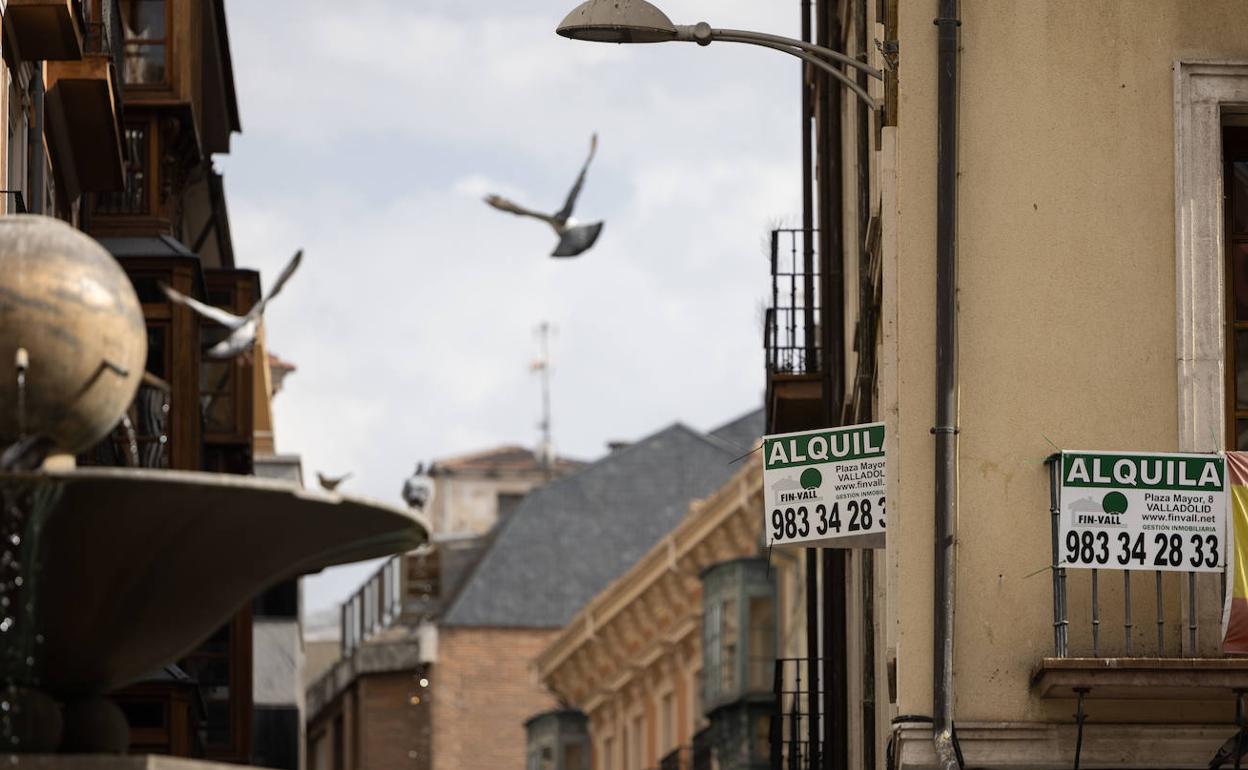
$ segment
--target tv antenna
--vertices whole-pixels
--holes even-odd
[[[530,370],[540,375],[542,405],[541,419],[538,425],[541,435],[537,452],[538,458],[548,480],[552,476],[555,456],[552,438],[550,386],[551,368],[549,341],[555,330],[549,322],[543,321],[535,330],[539,341],[539,358],[532,362]]]

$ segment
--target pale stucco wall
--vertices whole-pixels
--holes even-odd
[[[1028,679],[1034,665],[1052,650],[1048,489],[1043,460],[1055,447],[1177,450],[1175,306],[1173,62],[1177,59],[1248,60],[1248,3],[1228,1],[963,0],[962,7],[959,257],[961,417],[956,661],[958,720],[1069,719],[1070,704],[1043,704],[1029,696]],[[898,480],[890,521],[889,558],[895,592],[890,603],[890,636],[898,662],[898,712],[931,713],[932,447],[934,357],[936,0],[900,3],[900,120],[896,135],[896,264],[887,276],[882,410],[899,439],[890,469]],[[1156,651],[1151,575],[1137,576],[1136,653]],[[1087,649],[1086,572],[1071,578],[1072,652]],[[1102,583],[1102,606],[1121,606],[1119,574],[1111,572]],[[1167,630],[1168,654],[1176,653],[1180,630],[1177,615]],[[1200,718],[1199,711],[1171,703],[1170,719]],[[1121,645],[1121,630],[1105,619],[1106,646]],[[1180,606],[1179,585],[1167,583],[1167,607]],[[1201,617],[1206,630],[1215,622],[1209,611]]]
[[[443,535],[458,534],[483,534],[489,531],[497,521],[499,516],[498,499],[499,494],[524,495],[534,487],[545,483],[545,477],[540,473],[497,476],[486,476],[450,474],[437,477],[435,481],[435,493],[431,514],[435,534]]]

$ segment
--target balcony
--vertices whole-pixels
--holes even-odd
[[[169,384],[149,373],[145,373],[134,400],[117,427],[107,436],[78,458],[79,466],[132,467],[158,469],[169,469],[169,421],[171,388]]]
[[[817,687],[811,688],[812,679],[821,662],[818,658],[784,658],[775,660],[772,689],[774,696],[773,707],[768,730],[768,765],[771,770],[805,770],[821,767],[820,756],[824,738],[819,732],[823,702]]]
[[[341,652],[343,658],[347,658],[364,643],[395,625],[399,620],[401,614],[404,585],[403,567],[405,562],[404,555],[399,555],[389,559],[374,573],[354,595],[341,605]]]
[[[119,76],[122,52],[122,25],[116,0],[92,0],[84,40],[84,56],[78,61],[49,61],[47,69],[47,111],[54,156],[59,166],[60,182],[73,198],[84,192],[104,192],[124,190],[126,185],[121,81]]]
[[[1068,569],[1060,566],[1058,498],[1059,454],[1049,461],[1051,477],[1053,655],[1041,659],[1033,671],[1031,683],[1034,695],[1047,699],[1183,700],[1233,702],[1238,692],[1248,691],[1248,659],[1224,657],[1220,651],[1220,621],[1226,588],[1224,575],[1192,572],[1143,572],[1115,569]]]
[[[772,231],[770,240],[772,285],[771,306],[767,309],[764,327],[764,343],[767,371],[767,406],[773,421],[768,431],[779,433],[809,428],[823,423],[823,383],[819,337],[819,276],[815,255],[817,231],[779,229]]]
[[[80,0],[9,0],[3,19],[7,43],[11,43],[17,50],[12,52],[18,61],[71,61],[81,59],[83,52],[83,40],[84,18]]]

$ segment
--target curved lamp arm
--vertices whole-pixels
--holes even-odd
[[[860,70],[872,77],[882,80],[884,75],[881,71],[834,50],[802,41],[777,35],[741,30],[712,28],[709,24],[703,22],[693,25],[674,25],[675,40],[693,42],[705,47],[714,41],[733,42],[760,46],[784,52],[800,58],[834,77],[852,91],[870,108],[878,110],[881,105],[867,91],[840,70],[821,57],[825,57]]]
[[[721,40],[735,42],[771,43],[788,47],[801,49],[814,55],[830,59],[855,68],[878,80],[884,80],[884,73],[863,62],[831,49],[799,40],[771,34],[740,30],[711,28],[710,37],[706,44],[713,40]],[[695,24],[695,41],[700,42],[697,38],[697,32]]]
[[[872,97],[857,83],[836,67],[824,60],[804,50],[805,46],[797,47],[769,40],[756,39],[752,36],[738,36],[727,30],[714,30],[712,39],[727,42],[737,42],[761,46],[784,52],[800,58],[831,75],[851,90],[871,109],[878,110],[881,105]]]

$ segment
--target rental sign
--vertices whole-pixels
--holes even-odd
[[[884,450],[885,427],[882,422],[860,425],[766,436],[763,441],[764,471],[765,528],[768,545],[806,544],[875,535],[870,545],[881,545],[886,526],[886,460]],[[851,543],[836,543],[848,547]]]
[[[1225,459],[1219,455],[1153,454],[1118,452],[1071,452],[1061,454],[1061,481],[1059,523],[1059,566],[1109,569],[1220,572],[1224,569],[1226,520]]]

